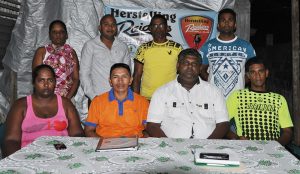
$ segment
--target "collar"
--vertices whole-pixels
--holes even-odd
[[[236,35],[233,39],[226,41],[219,39],[219,37],[216,37],[217,40],[222,43],[230,43],[235,41],[235,39],[236,41],[238,37]]]
[[[134,100],[134,96],[133,92],[129,87],[128,90],[127,96],[123,101],[129,100],[133,101]],[[114,92],[113,87],[109,92],[109,100],[110,102],[114,100],[117,100],[114,95]]]
[[[194,87],[199,85],[199,87],[202,81],[200,77],[199,76],[199,81],[189,90],[187,90],[181,85],[182,84],[178,82],[178,74],[175,80],[175,82],[177,85],[178,86],[183,89],[185,89],[187,91],[191,91]]]
[[[260,93],[269,93],[269,91],[265,90],[267,91],[256,91],[251,89],[251,87],[250,87],[247,89],[251,92]]]

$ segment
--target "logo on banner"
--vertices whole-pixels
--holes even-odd
[[[183,36],[187,45],[191,48],[197,49],[197,50],[201,48],[201,47],[206,41],[210,36],[212,31],[213,24],[213,20],[209,18],[201,16],[187,16],[183,18],[182,18],[180,22],[181,30]]]

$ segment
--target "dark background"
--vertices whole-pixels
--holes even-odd
[[[269,78],[267,82],[267,87],[272,91],[277,92],[285,96],[288,102],[291,113],[292,103],[292,52],[291,35],[292,31],[291,22],[291,0],[251,0],[251,34],[250,41],[255,49],[257,56],[265,59],[270,72]]]

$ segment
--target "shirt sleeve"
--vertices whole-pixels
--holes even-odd
[[[226,109],[226,104],[225,99],[221,91],[222,90],[216,89],[217,90],[215,95],[214,100],[216,101],[215,104],[215,111],[216,119],[216,123],[227,122],[229,121],[227,107]]]
[[[93,59],[93,51],[91,47],[91,44],[90,46],[88,41],[84,46],[81,53],[80,70],[80,77],[81,85],[84,91],[85,95],[87,95],[91,100],[96,96],[96,92],[94,91],[91,76],[91,70]]]
[[[144,100],[142,104],[142,125],[144,126],[144,130],[145,129],[147,121],[147,117],[149,105],[149,102],[148,101],[145,97]]]
[[[236,101],[237,97],[236,99],[237,95],[236,96],[237,92],[232,92],[234,93],[230,94],[226,102],[227,107],[228,111],[229,119],[230,120],[238,115],[237,114],[237,112],[236,114],[237,108],[237,99]]]
[[[207,56],[207,50],[206,52],[207,47],[205,43],[201,48],[200,51],[200,52],[202,59],[202,64],[207,65],[209,64]]]
[[[142,44],[137,50],[135,55],[134,60],[135,60],[141,63],[144,63],[144,49]]]
[[[282,95],[281,97],[282,105],[279,110],[279,123],[281,128],[293,127],[293,125],[290,115],[287,103],[284,97]]]
[[[132,58],[130,57],[130,53],[128,48],[126,44],[125,47],[127,48],[125,48],[124,63],[128,65],[129,66],[131,71],[133,70]]]
[[[96,127],[98,125],[98,121],[100,116],[100,108],[98,108],[99,102],[98,98],[97,97],[93,99],[89,108],[88,113],[88,114],[85,125],[90,126]]]
[[[255,50],[252,45],[251,43],[248,43],[247,53],[248,57],[247,55],[247,60],[252,58],[256,56],[256,54]]]
[[[156,90],[152,96],[148,112],[148,115],[147,122],[157,123],[161,123],[164,117],[165,111],[165,105],[163,101],[163,96],[161,92],[161,90]]]

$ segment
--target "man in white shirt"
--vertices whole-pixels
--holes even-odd
[[[117,28],[116,19],[111,15],[109,14],[102,17],[100,21],[99,30],[101,34],[90,40],[86,42],[82,50],[80,65],[80,79],[85,95],[91,100],[97,95],[109,91],[111,88],[110,84],[108,83],[110,68],[113,64],[118,63],[124,63],[131,66],[131,62],[127,45],[121,41],[116,37],[117,33]]]
[[[147,125],[146,131],[153,137],[187,138],[216,139],[224,137],[229,129],[228,116],[225,99],[221,91],[213,85],[200,79],[199,76],[202,60],[201,56],[196,49],[187,49],[180,52],[178,58],[177,67],[178,75],[176,79],[168,83],[156,90],[152,97],[148,112]]]

